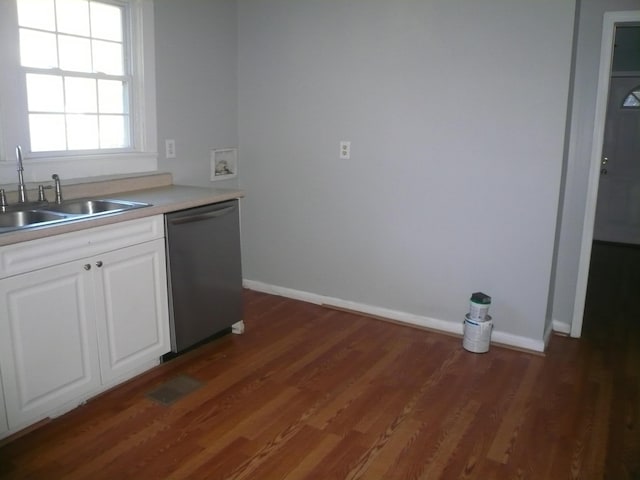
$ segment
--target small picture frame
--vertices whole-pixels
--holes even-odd
[[[237,148],[230,148],[228,149],[219,149],[211,150],[211,181],[233,178],[237,176]]]

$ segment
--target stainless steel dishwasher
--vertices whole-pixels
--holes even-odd
[[[165,215],[170,322],[172,352],[180,352],[230,328],[232,324],[242,320],[242,279],[241,268],[238,199],[170,213]]]

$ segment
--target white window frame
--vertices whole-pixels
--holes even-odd
[[[131,92],[133,99],[130,119],[132,127],[131,148],[126,151],[114,153],[103,152],[86,154],[69,151],[48,154],[24,152],[24,177],[27,182],[50,180],[52,174],[57,173],[64,179],[157,171],[157,137],[153,0],[124,0],[129,8],[132,75]],[[15,0],[1,0],[0,8],[0,185],[10,185],[17,182],[15,150],[16,145],[29,145],[28,116],[26,110],[26,87],[23,71],[20,66],[19,35],[17,20],[17,9]]]

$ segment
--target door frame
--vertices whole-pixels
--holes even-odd
[[[604,139],[604,134],[613,52],[615,30],[616,24],[640,22],[640,11],[620,11],[618,12],[605,12],[603,22],[599,71],[591,155],[588,179],[587,192],[578,270],[576,294],[574,301],[573,316],[570,333],[572,337],[581,337],[587,288],[596,209],[600,174],[600,165]]]

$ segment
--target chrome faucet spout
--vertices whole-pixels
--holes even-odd
[[[63,199],[62,194],[60,179],[58,174],[53,174],[52,177],[55,183],[55,203],[57,204],[61,204]]]
[[[24,180],[23,172],[24,172],[22,151],[21,146],[18,145],[16,148],[17,166],[18,178],[18,203],[27,203],[27,195],[26,188]]]

